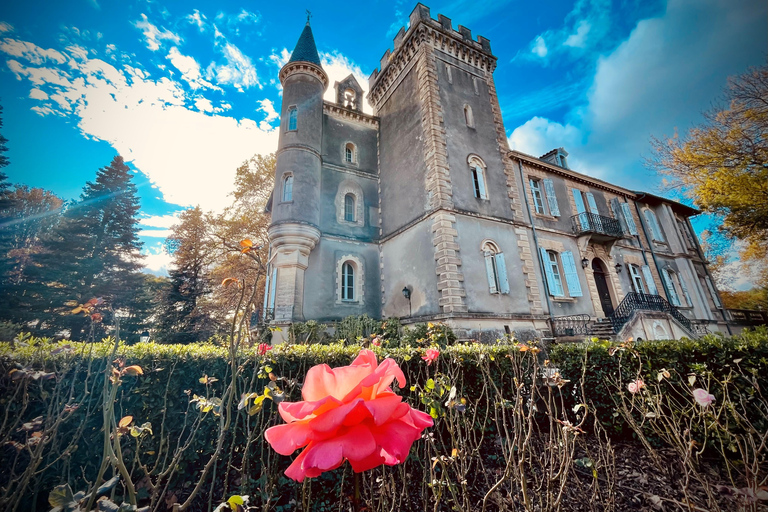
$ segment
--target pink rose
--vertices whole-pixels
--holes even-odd
[[[396,378],[401,388],[405,386],[404,374],[395,361],[389,358],[378,364],[375,353],[363,349],[351,365],[332,369],[326,364],[315,366],[308,371],[302,391],[303,402],[280,402],[278,409],[281,416],[287,423],[266,429],[265,437],[275,451],[283,455],[289,455],[299,448],[306,447],[284,473],[296,481],[319,476],[323,472],[337,468],[347,459],[355,472],[362,472],[381,465],[397,465],[405,460],[414,441],[420,438],[422,431],[434,423],[428,414],[412,408],[388,387]]]
[[[634,381],[629,383],[627,387],[630,392],[630,393],[635,394],[639,392],[645,385],[642,379],[638,379]]]
[[[423,358],[422,359],[426,361],[428,366],[432,364],[431,363],[437,359],[440,353],[437,349],[430,348],[425,351],[425,355],[421,357]]]
[[[694,398],[699,405],[705,408],[715,401],[715,397],[707,392],[706,390],[699,388],[693,390]]]

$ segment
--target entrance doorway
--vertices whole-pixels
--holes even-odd
[[[612,301],[607,281],[607,276],[606,267],[599,258],[594,258],[592,261],[592,266],[594,278],[596,286],[603,312],[606,317],[610,316],[614,311],[614,307]]]

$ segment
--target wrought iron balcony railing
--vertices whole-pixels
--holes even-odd
[[[690,332],[693,333],[693,329],[690,320],[686,317],[675,307],[659,295],[655,295],[632,292],[626,295],[625,297],[609,318],[613,326],[614,332],[618,333],[621,329],[631,318],[635,311],[658,311],[668,313]]]
[[[573,230],[575,234],[580,235],[590,233],[613,239],[623,238],[624,234],[621,224],[618,220],[589,212],[583,212],[571,217]]]

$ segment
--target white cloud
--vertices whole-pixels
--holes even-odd
[[[158,29],[156,26],[149,22],[147,16],[142,13],[141,15],[142,19],[133,23],[135,27],[141,30],[146,41],[147,48],[153,51],[157,51],[162,45],[161,41],[166,40],[171,41],[177,45],[181,43],[181,37],[164,28]]]
[[[586,20],[580,20],[576,29],[576,32],[572,34],[564,41],[563,45],[573,47],[583,48],[586,43],[586,39],[591,29],[591,23]]]
[[[539,34],[534,41],[531,46],[531,53],[532,53],[541,58],[545,57],[548,53],[548,50],[545,39]]]
[[[34,88],[30,90],[29,97],[33,99],[40,100],[46,100],[50,97],[45,92],[39,89],[35,88]]]
[[[215,18],[217,22],[224,23],[227,27],[228,30],[236,35],[240,35],[240,30],[242,25],[254,25],[258,23],[261,18],[259,14],[248,11],[242,8],[238,14],[227,14],[223,12],[219,12]]]
[[[153,246],[149,247],[143,252],[144,256],[143,262],[145,266],[145,271],[160,276],[167,276],[169,268],[170,268],[173,262],[173,257],[165,251],[165,249],[162,243],[158,242]]]
[[[682,130],[701,120],[701,112],[709,108],[726,84],[728,76],[741,73],[750,65],[759,65],[765,57],[753,42],[762,36],[762,22],[768,14],[764,3],[734,4],[718,0],[669,0],[666,13],[661,16],[640,21],[625,41],[597,61],[595,74],[585,104],[578,101],[562,123],[536,116],[512,131],[509,143],[519,150],[536,156],[562,145],[570,152],[569,162],[576,170],[626,186],[653,191],[658,180],[642,165],[642,158],[650,152],[649,137],[671,134],[676,127]]]
[[[220,44],[220,50],[226,62],[222,64],[211,63],[205,72],[208,79],[212,79],[215,77],[217,83],[222,84],[228,84],[233,86],[240,91],[255,85],[259,85],[258,77],[256,70],[249,57],[244,54],[234,45],[224,40],[223,44]]]
[[[171,230],[163,229],[158,230],[156,229],[143,229],[138,231],[138,237],[160,238],[164,239],[171,235]]]
[[[186,18],[188,22],[197,26],[200,32],[205,32],[207,23],[207,18],[201,13],[196,9],[194,9],[193,14],[187,16]]]
[[[267,130],[272,129],[271,122],[277,119],[279,116],[274,107],[274,105],[271,100],[267,99],[263,99],[258,102],[260,106],[256,110],[266,113],[266,118],[262,120],[259,125],[262,130]]]
[[[49,49],[44,49],[31,43],[14,39],[4,38],[0,43],[0,51],[12,56],[24,59],[35,65],[40,65],[46,62],[54,62],[62,65],[66,60],[65,56],[61,53],[55,50]]]
[[[180,72],[183,79],[189,84],[192,89],[205,88],[221,90],[206,80],[202,78],[200,66],[196,60],[192,57],[181,54],[177,47],[172,47],[166,57],[176,69]]]
[[[278,68],[282,68],[290,59],[291,53],[287,48],[283,48],[279,54],[273,52],[269,57],[273,64],[275,64]]]
[[[43,99],[41,93],[32,93],[40,97],[33,110],[42,115],[56,115],[72,117],[85,137],[108,142],[127,160],[148,177],[163,194],[166,201],[183,206],[199,205],[207,211],[219,211],[227,206],[236,168],[255,153],[270,153],[277,146],[277,130],[260,128],[252,119],[239,119],[193,110],[188,105],[208,106],[198,94],[186,92],[182,84],[165,77],[153,77],[150,73],[128,65],[119,68],[102,60],[89,58],[76,49],[62,51],[67,63],[60,65],[45,60],[45,65],[37,65],[49,51],[41,48],[39,54],[29,56],[23,64],[20,59],[10,59],[7,64],[18,80],[28,80],[34,88],[48,95],[49,99]]]
[[[202,112],[214,112],[215,110],[211,101],[205,98],[197,98],[194,103],[197,109]]]
[[[144,227],[161,228],[170,229],[179,222],[178,213],[180,212],[168,215],[151,215],[145,216],[139,219],[139,225]]]
[[[14,27],[9,23],[2,21],[0,21],[0,33],[5,33],[14,31]]]

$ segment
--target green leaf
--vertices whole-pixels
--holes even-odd
[[[242,496],[238,495],[232,495],[227,501],[227,502],[232,510],[236,510],[237,509],[237,505],[243,505],[244,503]]]
[[[426,387],[431,390],[432,390],[435,388],[435,384],[434,380],[430,378],[431,379],[428,379],[426,383]]]
[[[55,487],[49,494],[49,504],[53,507],[59,507],[64,509],[73,508],[75,505],[72,490],[68,484],[64,484]]]

